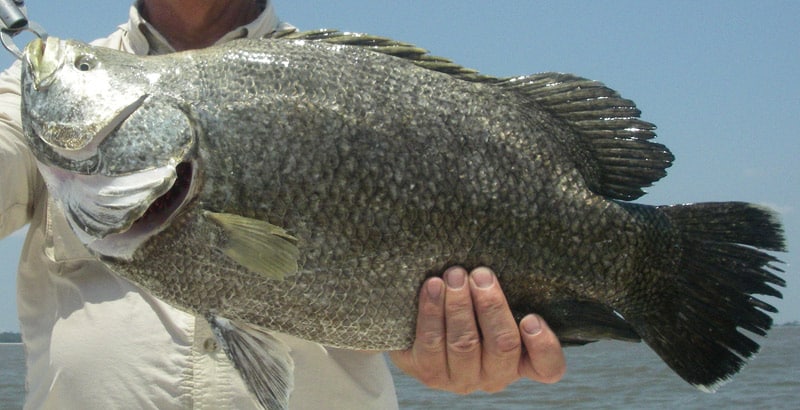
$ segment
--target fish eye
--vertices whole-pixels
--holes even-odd
[[[91,55],[86,54],[78,56],[75,60],[74,65],[78,70],[83,71],[89,71],[94,68],[97,64],[96,59]]]

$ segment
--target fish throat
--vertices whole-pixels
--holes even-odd
[[[176,180],[168,191],[153,201],[141,217],[134,221],[130,230],[135,231],[139,227],[143,227],[148,230],[165,224],[180,210],[187,199],[192,188],[194,165],[190,162],[182,162],[176,166]]]

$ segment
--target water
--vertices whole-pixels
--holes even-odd
[[[630,344],[618,342],[602,342],[582,347],[567,349],[568,371],[564,379],[556,385],[541,385],[530,382],[518,382],[503,392],[494,395],[482,394],[462,396],[426,389],[416,381],[394,371],[401,409],[506,409],[517,410],[537,408],[622,409],[628,408],[723,409],[800,409],[800,326],[773,328],[768,339],[762,339],[762,352],[732,381],[713,394],[701,393],[677,378],[648,347],[642,344]],[[22,407],[24,392],[22,345],[0,345],[0,409],[18,409]]]
[[[521,381],[509,387],[506,391],[492,395],[478,394],[463,396],[427,390],[415,380],[401,375],[395,375],[401,409],[531,409],[535,408],[624,409],[658,408],[677,409],[800,409],[800,327],[781,326],[773,329],[767,339],[761,339],[762,350],[740,374],[714,394],[702,393],[681,380],[645,345],[616,342],[603,342],[566,349],[568,371],[563,380],[555,385],[541,385],[533,382]]]
[[[0,344],[0,409],[4,410],[9,409],[18,409],[22,408],[24,397],[24,388],[25,384],[24,379],[25,364],[22,344]]]

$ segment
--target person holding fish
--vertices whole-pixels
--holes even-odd
[[[27,408],[254,408],[258,406],[221,348],[206,320],[177,310],[129,282],[119,278],[94,259],[72,233],[63,215],[54,207],[21,136],[19,66],[14,67],[0,77],[0,174],[6,182],[0,187],[0,237],[31,223],[18,273],[18,305],[27,358]],[[558,339],[539,315],[528,315],[517,325],[493,271],[481,267],[470,272],[453,266],[442,277],[427,280],[420,291],[416,341],[410,350],[389,352],[397,366],[429,387],[464,394],[480,390],[496,393],[522,377],[550,384],[559,380],[565,372],[564,357]],[[262,37],[292,27],[279,21],[270,2],[263,0],[139,0],[130,8],[130,20],[106,38],[98,40],[94,44],[138,54],[158,54],[200,48],[240,37]],[[290,408],[397,408],[394,388],[382,354],[327,348],[286,335],[276,335],[291,351],[295,369],[294,389],[289,402]]]

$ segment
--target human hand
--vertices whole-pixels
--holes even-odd
[[[477,268],[469,274],[462,267],[453,267],[446,271],[442,278],[429,278],[421,289],[415,343],[409,350],[389,352],[396,366],[429,387],[461,394],[467,394],[475,391],[498,392],[522,377],[545,383],[555,383],[561,379],[566,370],[565,359],[558,339],[541,317],[533,314],[526,316],[517,326],[503,292],[493,272],[487,268]]]

